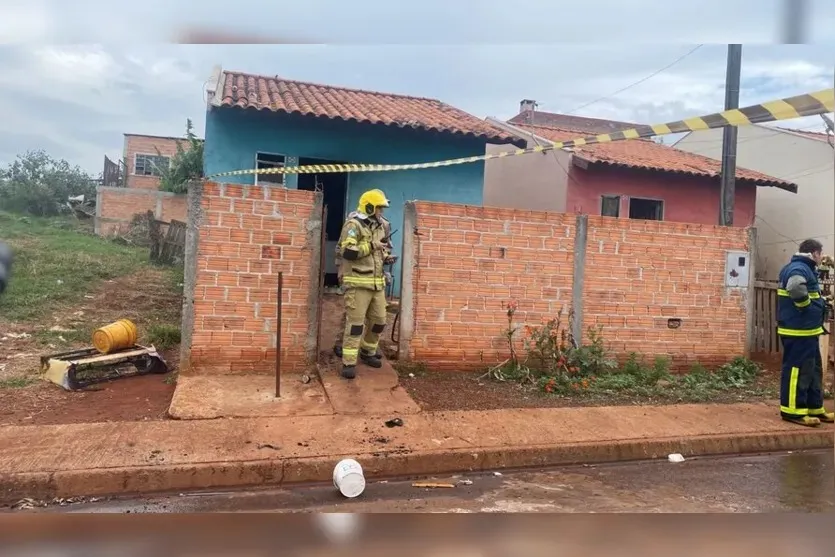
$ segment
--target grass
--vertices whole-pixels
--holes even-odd
[[[56,304],[76,302],[100,282],[132,273],[148,263],[148,249],[121,245],[85,232],[74,218],[39,218],[0,212],[0,237],[11,245],[15,256],[9,288],[0,301],[0,315],[4,319],[23,322],[38,319]]]
[[[37,382],[39,378],[32,376],[19,376],[17,377],[12,377],[0,380],[0,389],[18,389],[27,387]]]
[[[152,344],[158,349],[166,350],[179,344],[181,340],[181,328],[179,324],[158,323],[148,326],[147,336],[148,342]]]
[[[596,376],[581,375],[565,378],[542,377],[539,382],[545,392],[553,395],[576,398],[599,398],[666,401],[671,402],[690,402],[694,403],[734,399],[741,400],[773,396],[777,394],[776,385],[767,387],[760,384],[759,379],[761,371],[757,364],[740,357],[712,372],[698,364],[693,365],[687,374],[676,375],[669,373],[669,362],[664,358],[658,358],[651,364],[646,363],[634,352],[623,365],[609,373]]]

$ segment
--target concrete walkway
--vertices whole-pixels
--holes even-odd
[[[657,407],[632,407],[521,409],[474,412],[444,412],[401,415],[404,426],[389,428],[384,423],[391,415],[363,416],[341,415],[32,426],[0,427],[0,498],[7,500],[25,497],[61,497],[280,484],[329,480],[335,463],[343,457],[354,457],[362,463],[368,477],[408,476],[505,468],[663,458],[673,451],[688,455],[743,453],[833,447],[835,428],[829,424],[813,430],[780,421],[774,404],[739,404],[735,405],[688,405]]]

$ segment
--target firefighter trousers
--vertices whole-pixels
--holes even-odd
[[[386,326],[386,300],[384,290],[373,290],[362,288],[349,287],[345,289],[343,298],[346,312],[346,322],[344,332],[342,355],[343,365],[349,366],[356,365],[360,350],[372,355],[376,353],[380,337]]]
[[[781,337],[783,352],[781,379],[781,396],[780,409],[782,417],[791,418],[799,418],[805,416],[817,416],[825,414],[823,388],[823,369],[818,336],[809,337]]]

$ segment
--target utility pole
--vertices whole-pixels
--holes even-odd
[[[784,24],[783,33],[783,44],[805,44],[805,31],[806,15],[808,12],[808,0],[783,0],[783,19]]]
[[[723,128],[723,142],[721,168],[720,203],[720,211],[719,224],[723,226],[732,226],[734,213],[736,158],[738,127],[729,125]],[[742,44],[728,44],[728,50],[725,95],[725,110],[739,109],[740,82],[742,49]]]

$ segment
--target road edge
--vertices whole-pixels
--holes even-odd
[[[668,454],[679,453],[686,457],[765,453],[833,448],[835,444],[835,430],[823,429],[746,434],[738,434],[549,445],[404,452],[378,452],[371,454],[276,459],[252,461],[201,463],[190,465],[160,465],[0,475],[0,503],[7,504],[26,498],[41,500],[76,497],[142,495],[178,491],[276,486],[331,481],[334,464],[344,456],[356,458],[362,465],[368,480],[405,477],[584,464],[597,464],[666,458]]]

